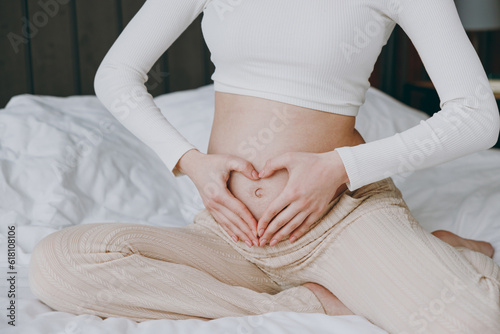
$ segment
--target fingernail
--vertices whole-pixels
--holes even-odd
[[[267,240],[265,239],[261,239],[260,242],[260,246],[264,246],[266,244]]]
[[[245,242],[250,249],[252,247],[252,243],[248,240],[246,241]]]
[[[258,176],[259,178],[264,176],[264,171],[263,170],[259,172]]]
[[[276,245],[278,241],[275,239],[274,239],[270,242],[270,246],[272,246]]]
[[[263,235],[264,233],[264,229],[260,229],[259,232],[259,237]]]
[[[256,179],[260,178],[259,177],[259,175],[255,170],[253,171],[252,172],[252,176]]]
[[[232,237],[235,242],[238,242],[238,238],[237,237],[233,235]]]
[[[293,236],[290,238],[290,242],[292,243],[298,238],[295,236]]]

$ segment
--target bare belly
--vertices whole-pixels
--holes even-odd
[[[258,172],[263,168],[267,160],[287,152],[311,152],[318,153],[331,151],[338,147],[347,146],[354,146],[365,142],[359,133],[354,129],[355,117],[336,114],[300,107],[261,98],[227,93],[215,92],[215,115],[208,150],[208,154],[231,154],[245,159],[251,162]],[[280,170],[270,177],[256,181],[250,180],[240,173],[232,172],[228,183],[228,187],[235,197],[244,203],[257,220],[261,217],[268,204],[278,196],[285,186],[288,179],[288,171]]]

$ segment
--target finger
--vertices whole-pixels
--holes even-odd
[[[220,204],[217,208],[229,221],[231,226],[236,226],[237,230],[241,232],[239,235],[240,239],[246,242],[248,241],[252,244],[258,245],[257,236],[253,235],[252,231],[248,225],[242,220],[243,219],[225,207]]]
[[[232,238],[236,243],[240,240],[244,241],[250,248],[252,244],[248,239],[244,232],[239,229],[237,225],[233,224],[230,219],[229,219],[223,214],[219,211],[216,214],[218,218],[219,223],[223,228]],[[250,242],[250,244],[246,243]]]
[[[270,246],[274,246],[274,245],[282,240],[288,235],[292,233],[294,231],[305,222],[307,218],[310,214],[308,211],[300,211],[297,215],[279,230],[277,232],[275,235],[270,237]],[[275,240],[277,241],[272,241]]]
[[[288,196],[288,191],[287,193],[286,188],[282,193],[271,202],[262,215],[258,222],[257,227],[258,232],[260,237],[261,237],[272,219],[287,206],[291,203],[291,202]]]
[[[218,212],[214,210],[210,210],[210,212],[215,219],[218,224],[230,235],[232,239],[236,242],[240,239],[238,235],[243,234],[240,230],[237,234],[230,228],[231,224],[229,224],[229,221],[225,216]]]
[[[290,153],[286,153],[277,157],[267,160],[265,165],[258,175],[261,178],[265,178],[270,176],[274,174],[275,171],[282,169],[286,169],[290,162],[291,158]]]
[[[292,242],[292,243],[297,240],[301,237],[309,230],[310,226],[316,222],[319,217],[320,216],[316,213],[311,213],[304,221],[304,222],[293,231],[289,237],[290,242]]]
[[[247,177],[248,178],[253,180],[257,180],[259,179],[259,175],[252,164],[248,161],[247,160],[236,157],[231,157],[227,162],[226,168],[227,168],[232,171],[236,171],[241,173]]]
[[[228,189],[226,185],[220,186],[214,186],[210,193],[206,192],[207,195],[211,196],[211,203],[218,204],[226,207],[235,212],[246,221],[247,225],[252,228],[256,232],[252,234],[256,234],[257,228],[257,223],[255,219],[246,206],[233,195]]]
[[[274,217],[265,230],[264,234],[260,238],[260,244],[261,246],[265,245],[267,241],[270,241],[274,234],[284,226],[290,222],[300,211],[300,206],[295,202],[288,206],[277,215]]]
[[[257,221],[246,206],[239,200],[228,190],[226,190],[226,200],[220,205],[223,205],[231,211],[235,213],[244,220],[247,225],[252,231],[252,235],[257,236]]]

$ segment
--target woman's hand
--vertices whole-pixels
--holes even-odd
[[[210,154],[204,154],[195,149],[185,153],[179,161],[177,167],[179,171],[189,176],[199,191],[204,204],[208,210],[232,238],[236,242],[240,239],[244,241],[250,248],[253,244],[258,245],[257,232],[257,222],[246,206],[234,196],[227,188],[227,182],[230,176],[231,171],[236,171],[241,173],[251,180],[259,180],[258,173],[250,162],[235,156],[230,155]]]
[[[313,223],[321,217],[330,202],[338,193],[339,188],[349,181],[342,160],[336,151],[322,153],[311,153],[289,152],[267,161],[264,167],[259,174],[259,178],[266,178],[272,175],[276,170],[286,169],[289,174],[288,182],[280,195],[273,200],[263,214],[258,223],[260,246],[264,245],[271,239],[270,246],[274,245],[283,239],[286,235],[290,234],[289,241],[293,242],[304,234]]]

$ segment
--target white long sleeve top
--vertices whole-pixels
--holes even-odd
[[[337,148],[350,180],[347,186],[351,190],[399,173],[412,171],[440,164],[473,152],[492,147],[497,141],[500,125],[498,107],[481,63],[465,32],[457,13],[453,0],[237,0],[147,0],[123,31],[100,64],[94,83],[97,97],[123,125],[153,150],[175,176],[183,175],[175,168],[183,154],[194,147],[163,116],[144,85],[148,78],[147,74],[157,60],[199,14],[203,11],[202,30],[216,68],[212,76],[215,91],[255,96],[332,113],[355,116],[363,103],[369,84],[368,80],[382,48],[386,43],[396,24],[400,25],[413,42],[440,97],[440,111],[410,129],[386,138],[351,147]]]

